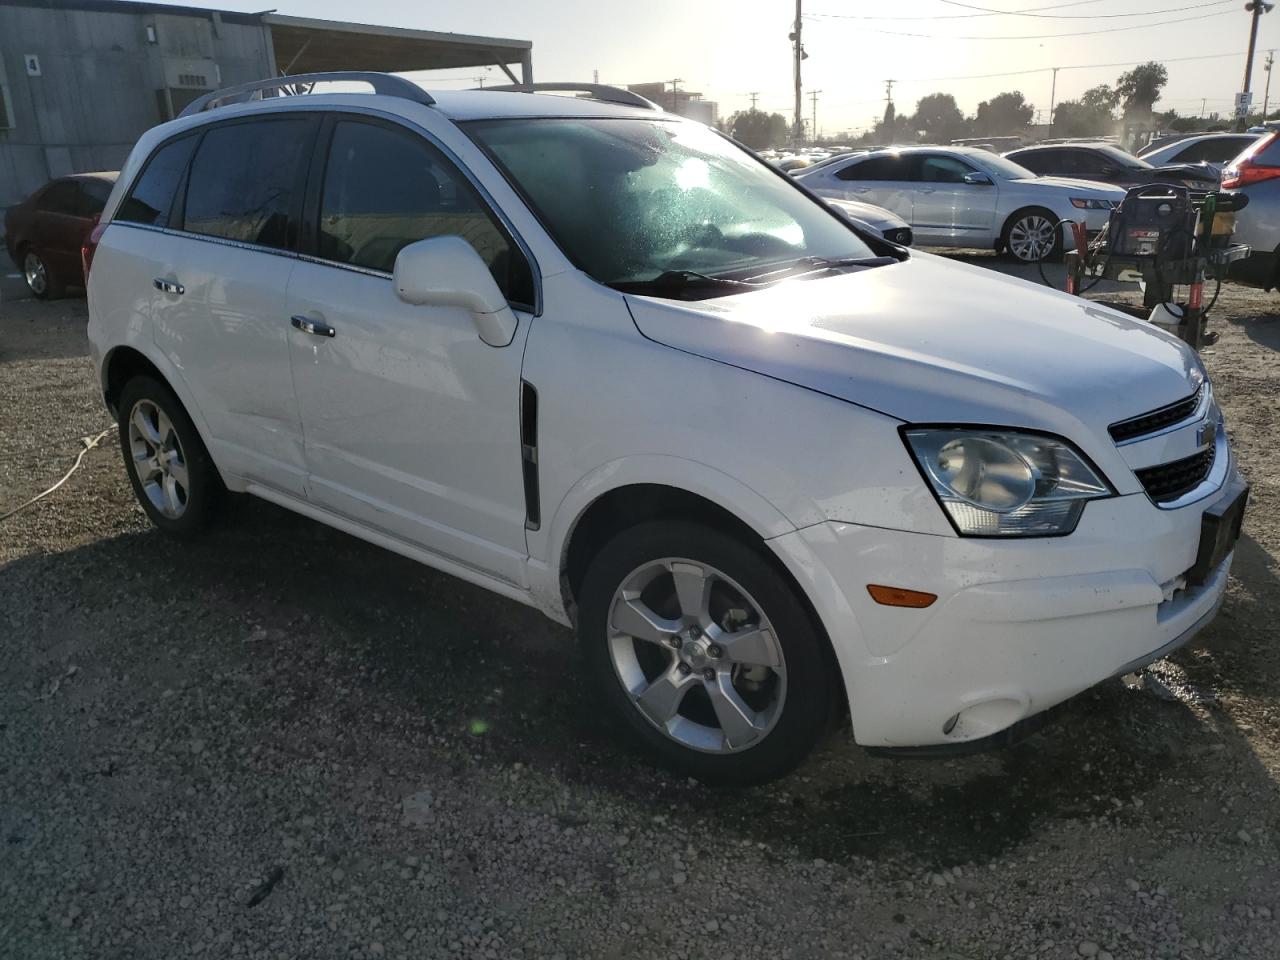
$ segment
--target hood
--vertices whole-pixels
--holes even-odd
[[[1198,359],[1184,343],[1154,327],[1097,304],[1018,279],[927,254],[915,254],[901,263],[815,279],[790,281],[758,291],[693,303],[629,295],[627,301],[639,331],[650,340],[828,394],[911,423],[977,423],[1041,429],[1069,437],[1089,451],[1115,454],[1105,429],[1109,424],[1185,398],[1202,373]]]
[[[899,229],[908,226],[907,222],[885,208],[859,201],[836,199],[826,199],[828,203],[846,215],[872,227],[881,234],[886,230]]]
[[[1086,195],[1092,195],[1097,198],[1108,199],[1122,199],[1125,191],[1111,184],[1094,181],[1064,177],[1044,176],[1028,180],[1016,181],[1023,183],[1033,183],[1039,186],[1043,186],[1060,188],[1064,191],[1069,189],[1078,197],[1083,190]]]

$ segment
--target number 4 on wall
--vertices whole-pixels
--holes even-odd
[[[23,54],[27,76],[38,77],[42,76],[42,71],[38,55],[32,54]]]

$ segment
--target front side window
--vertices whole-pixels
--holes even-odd
[[[680,121],[619,118],[514,118],[467,123],[463,128],[486,150],[526,199],[570,260],[598,281],[609,285],[647,283],[676,274],[742,283],[812,258],[828,261],[875,257],[865,242],[835,214],[747,152],[704,127]]]
[[[296,237],[296,208],[300,199],[303,162],[310,150],[312,121],[308,118],[273,118],[215,126],[206,131],[191,165],[185,205],[184,229],[192,233],[269,247],[289,248]]]
[[[193,135],[169,142],[158,149],[151,157],[126,198],[115,215],[116,220],[154,226],[167,226],[169,213],[174,203],[175,194],[198,138]]]
[[[920,158],[919,175],[916,179],[929,183],[959,184],[963,183],[966,176],[975,171],[969,165],[955,158],[946,156],[924,156]]]
[[[495,220],[471,184],[438,150],[413,133],[375,124],[340,119],[333,127],[321,197],[317,253],[325,259],[391,273],[397,255],[405,245],[427,238],[455,235],[467,240],[482,257],[509,301],[524,304],[533,303],[532,279],[528,262]]]

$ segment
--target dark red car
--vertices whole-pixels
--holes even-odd
[[[33,295],[41,299],[61,297],[68,286],[83,287],[84,279],[80,256],[81,246],[103,208],[117,177],[116,171],[79,174],[52,180],[23,202],[8,209],[4,219],[5,242],[10,256],[20,268]]]

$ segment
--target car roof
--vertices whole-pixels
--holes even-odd
[[[95,171],[72,174],[58,179],[71,180],[94,180],[113,183],[117,180],[119,174],[118,171]]]
[[[925,152],[936,153],[945,153],[962,156],[976,157],[980,158],[993,156],[991,151],[973,147],[961,146],[920,144],[916,145],[895,146],[872,149],[868,151],[868,155],[878,155],[892,153],[908,154]]]
[[[467,90],[432,91],[428,91],[436,102],[434,108],[451,119],[458,121],[515,117],[580,117],[657,118],[682,119],[677,116],[643,108],[625,105],[583,96],[501,91]]]

